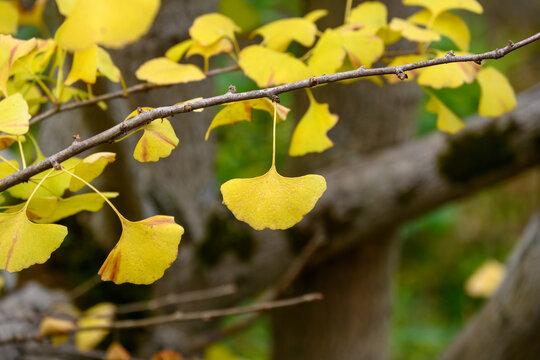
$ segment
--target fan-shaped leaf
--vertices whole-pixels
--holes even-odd
[[[448,12],[444,12],[439,15],[431,25],[431,29],[439,34],[447,37],[455,43],[460,50],[467,51],[469,47],[470,37],[470,33],[467,25],[461,17]],[[410,16],[407,20],[413,23],[426,26],[430,23],[431,13],[427,10],[422,10]]]
[[[17,93],[0,100],[0,131],[14,135],[21,135],[27,133],[29,128],[29,120],[31,116],[29,112],[28,105],[20,93]]]
[[[478,114],[488,117],[497,117],[505,113],[510,111],[516,107],[517,103],[514,91],[507,78],[501,73],[493,67],[488,67],[480,70],[477,77],[478,83],[480,84],[481,92]]]
[[[426,110],[431,112],[437,114],[437,128],[442,131],[452,134],[456,133],[465,127],[464,123],[444,104],[437,98],[432,94],[426,106]]]
[[[386,5],[378,1],[364,1],[351,10],[350,16],[348,20],[348,23],[361,26],[362,32],[375,35],[379,29],[387,25],[387,10]]]
[[[169,156],[173,149],[178,145],[179,141],[170,123],[167,119],[157,119],[144,127],[144,132],[134,151],[134,158],[140,162],[157,161],[161,158]]]
[[[437,17],[441,13],[448,10],[455,9],[461,9],[466,10],[477,13],[482,13],[483,9],[481,5],[475,0],[403,0],[403,4],[411,6],[421,6],[426,8],[430,10],[433,17]]]
[[[192,39],[193,39],[203,46],[207,46],[212,44],[224,37],[229,39],[235,41],[234,33],[242,30],[231,19],[223,15],[216,13],[210,13],[197,17],[189,30],[189,33]]]
[[[165,57],[161,57],[150,60],[143,64],[136,72],[136,77],[139,79],[158,84],[175,84],[201,80],[205,78],[204,74],[197,66],[190,64],[179,64]]]
[[[91,84],[95,84],[97,68],[98,46],[94,44],[88,48],[84,50],[79,50],[74,52],[73,63],[69,74],[65,81],[65,85],[70,85],[80,79],[86,83]]]

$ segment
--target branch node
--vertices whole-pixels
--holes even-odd
[[[482,60],[480,59],[476,60],[474,60],[475,63],[479,65],[482,65]]]
[[[144,111],[141,107],[137,107],[136,111],[137,111],[138,114],[140,114]]]
[[[73,136],[72,134],[73,142],[73,143],[77,143],[81,141],[81,137],[80,134],[74,134]]]
[[[309,80],[309,86],[312,87],[318,85],[319,81],[317,77],[311,77]]]
[[[400,68],[399,67],[396,71],[396,74],[399,79],[403,81],[404,80],[408,78],[408,75]]]
[[[514,46],[514,42],[512,40],[508,40],[508,45],[509,47],[513,47]]]
[[[367,70],[367,67],[363,65],[359,67],[358,66],[357,70],[363,70],[361,71]]]
[[[59,162],[55,160],[51,160],[52,167],[56,170],[61,170],[63,168]]]
[[[127,124],[124,122],[123,121],[120,125],[120,129],[123,133],[124,132],[127,130]]]
[[[273,93],[270,97],[273,102],[280,103],[280,99],[278,95],[274,94]]]
[[[229,85],[228,89],[228,93],[232,93],[233,94],[237,92],[237,90],[236,86],[231,84],[232,85]]]
[[[454,57],[456,56],[454,52],[454,50],[450,50],[450,52],[449,50],[445,56],[448,57]]]
[[[185,104],[184,107],[185,112],[191,112],[193,109],[192,105],[190,104]]]

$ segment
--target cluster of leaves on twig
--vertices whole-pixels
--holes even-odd
[[[54,38],[22,40],[0,34],[0,151],[12,146],[20,150],[21,162],[0,158],[0,180],[27,168],[22,143],[28,139],[34,144],[36,155],[33,165],[48,159],[52,169],[31,176],[28,181],[11,187],[0,194],[3,211],[0,215],[0,269],[18,271],[37,263],[44,263],[62,242],[67,233],[66,228],[53,222],[82,211],[97,211],[107,202],[117,214],[123,227],[122,236],[99,270],[103,280],[149,284],[160,278],[176,257],[180,240],[184,230],[172,217],[159,215],[135,222],[125,219],[110,201],[117,193],[102,193],[90,184],[116,158],[114,153],[95,153],[83,159],[72,157],[60,163],[54,157],[45,158],[28,132],[32,116],[37,115],[43,103],[49,102],[58,110],[65,104],[93,99],[92,87],[98,75],[121,84],[128,95],[121,74],[104,48],[120,48],[139,39],[151,26],[160,4],[159,0],[55,0],[64,19]],[[261,87],[287,84],[310,78],[308,86],[316,86],[326,74],[353,70],[366,71],[354,77],[367,76],[380,86],[404,80],[415,80],[431,96],[426,109],[438,115],[438,129],[450,133],[458,132],[465,125],[431,89],[454,88],[476,81],[480,84],[479,114],[495,117],[515,107],[514,93],[506,78],[492,67],[482,67],[477,63],[452,61],[455,56],[468,55],[470,35],[466,23],[450,10],[459,9],[480,13],[483,9],[476,0],[404,0],[404,5],[421,6],[421,10],[406,19],[394,18],[388,21],[386,5],[376,1],[363,3],[347,10],[343,25],[320,32],[315,22],[326,14],[327,10],[316,10],[300,18],[282,19],[258,28],[250,35],[263,37],[261,43],[240,49],[235,36],[241,30],[231,19],[216,13],[203,15],[195,19],[189,31],[190,38],[171,47],[165,55],[142,64],[135,74],[139,79],[160,86],[200,81],[210,75],[209,58],[226,53],[248,77]],[[221,186],[224,203],[237,218],[255,229],[286,229],[298,223],[315,205],[326,189],[325,179],[317,174],[290,178],[278,174],[275,162],[275,130],[277,122],[286,120],[288,109],[278,104],[279,98],[263,92],[230,102],[205,102],[200,98],[179,102],[167,115],[134,125],[134,120],[154,109],[141,107],[133,111],[120,126],[123,138],[116,133],[106,140],[119,141],[142,130],[142,135],[134,151],[134,158],[141,162],[156,161],[167,156],[178,146],[179,140],[167,117],[173,114],[220,104],[224,105],[212,122],[205,137],[216,127],[251,120],[252,110],[263,110],[273,116],[274,126],[272,164],[268,172],[256,178],[230,180]],[[289,150],[291,157],[325,151],[334,145],[326,134],[338,121],[338,116],[330,112],[328,104],[318,102],[307,88],[309,107],[294,130]],[[34,21],[34,25],[41,26],[42,6],[36,6],[29,15],[9,2],[1,1],[0,33],[16,33],[17,21]],[[417,45],[412,54],[390,57],[385,54],[386,47],[403,38]],[[460,51],[444,53],[430,48],[431,43],[440,40],[442,36],[449,38]],[[287,51],[293,41],[307,48],[305,54],[299,58]],[[393,72],[367,73],[376,62],[393,67]],[[203,56],[204,69],[181,61],[194,55]],[[446,58],[443,65],[430,66],[429,59]],[[64,75],[68,55],[72,57],[70,71]],[[85,185],[96,193],[77,194]],[[86,91],[72,85],[80,81],[86,84]],[[408,63],[419,63],[416,67],[406,68]],[[97,104],[106,108],[104,101]]]

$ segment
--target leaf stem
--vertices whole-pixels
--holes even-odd
[[[104,195],[96,188],[88,182],[82,178],[75,174],[63,168],[60,170],[68,174],[82,182],[89,187],[107,202],[107,203],[118,216],[120,218],[121,222],[124,218],[118,210],[106,196]]]
[[[41,186],[43,183],[52,172],[56,170],[53,168],[45,175],[33,190],[29,197],[28,198],[22,210],[23,210],[25,213],[33,197],[37,191]]]
[[[346,6],[345,10],[344,23],[347,23],[350,17],[351,10],[352,6],[352,0],[347,0]]]
[[[21,143],[20,137],[21,136],[17,135],[17,141],[21,158],[23,168],[24,170],[27,166],[26,167],[26,162],[22,146],[22,141]]]
[[[49,99],[53,104],[57,101],[56,100],[54,96],[49,89],[38,76],[34,73],[30,67],[22,61],[17,62],[22,65],[25,69],[28,72],[43,91]]]
[[[272,168],[275,168],[276,148],[276,133],[277,113],[277,104],[274,100],[273,102],[274,108],[273,127],[273,141],[272,160]]]
[[[11,167],[16,171],[19,171],[19,168],[14,165],[4,157],[0,155],[0,160],[1,160],[7,164]]]

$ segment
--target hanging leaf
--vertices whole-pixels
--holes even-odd
[[[441,13],[448,10],[457,9],[461,9],[470,11],[476,13],[482,13],[483,9],[481,5],[475,0],[403,0],[403,5],[414,6],[421,6],[427,8],[431,13],[434,18],[435,18]]]
[[[0,269],[10,272],[16,272],[28,267],[37,263],[43,263],[48,260],[52,252],[58,248],[67,234],[67,227],[53,224],[36,224],[31,222],[26,215],[26,208],[13,213],[0,213]]]
[[[327,133],[330,129],[334,127],[338,120],[338,116],[329,112],[328,104],[317,103],[309,90],[308,95],[310,103],[308,110],[301,119],[293,133],[291,143],[289,150],[289,155],[294,156],[301,156],[313,152],[321,152],[333,146],[333,142],[328,138]]]
[[[516,107],[517,102],[513,88],[505,76],[493,67],[488,67],[480,70],[477,77],[478,82],[480,85],[481,91],[479,107],[478,111],[480,115],[488,117],[497,117],[512,110]]]
[[[377,60],[378,60],[384,51],[384,44],[382,40],[376,36],[372,35],[367,35],[358,31],[344,31],[341,35],[341,42],[352,64],[356,67],[364,66],[369,67]]]
[[[165,56],[167,58],[171,60],[171,61],[178,62],[184,55],[191,46],[195,44],[195,41],[192,39],[188,39],[186,40],[181,42],[173,46],[166,51]]]
[[[97,56],[97,68],[101,74],[102,74],[106,77],[111,81],[118,83],[121,79],[121,75],[120,71],[114,64],[110,56],[107,51],[100,47],[98,47]]]
[[[386,5],[378,1],[365,1],[360,4],[351,10],[350,16],[347,22],[361,27],[362,32],[369,34],[375,35],[379,30],[387,25],[387,10]]]
[[[237,179],[229,180],[220,187],[224,203],[235,216],[239,220],[247,223],[256,230],[261,230],[265,228],[276,229],[287,229],[299,222],[314,206],[326,189],[326,180],[320,175],[307,175],[300,177],[283,177],[276,170],[274,165],[266,174],[255,178]]]
[[[111,303],[100,303],[85,311],[82,317],[77,322],[77,328],[108,326],[113,322],[116,306]],[[95,348],[107,336],[110,331],[108,330],[91,330],[87,331],[78,331],[75,335],[75,344],[77,349],[84,352]]]
[[[426,43],[440,40],[440,35],[430,29],[422,28],[406,20],[398,18],[393,18],[389,26],[392,30],[401,32],[402,36],[408,40],[413,42]]]
[[[103,281],[112,281],[117,284],[128,282],[135,284],[151,284],[163,276],[164,272],[173,262],[177,258],[179,244],[184,230],[181,226],[175,223],[173,217],[165,216],[155,216],[134,223],[121,217],[122,227],[122,236],[103,264],[99,271]]]
[[[189,30],[190,37],[205,47],[212,44],[223,38],[227,38],[234,42],[235,41],[235,37],[234,33],[241,30],[231,19],[223,15],[216,13],[210,13],[197,17]]]
[[[447,37],[455,43],[461,51],[468,51],[470,39],[470,33],[467,25],[461,17],[447,12],[442,12],[434,21],[430,28],[439,34]],[[407,21],[420,25],[427,26],[430,24],[431,14],[428,10],[421,10],[408,18]]]
[[[173,84],[184,83],[201,80],[205,78],[205,74],[196,66],[191,64],[179,64],[164,57],[149,60],[138,69],[135,74],[138,79],[158,84]]]
[[[29,120],[31,116],[29,112],[28,105],[20,93],[17,93],[0,100],[0,131],[13,135],[21,135],[27,133],[29,128]]]
[[[16,141],[17,141],[17,136],[13,135],[0,135],[0,151],[7,149],[10,146]],[[25,137],[24,136],[20,136],[21,141],[25,141]],[[1,175],[0,178],[2,178]]]
[[[252,113],[251,109],[256,109],[265,111],[273,116],[274,109],[271,101],[266,98],[256,99],[237,102],[225,105],[225,107],[217,113],[207,131],[204,139],[207,140],[211,131],[220,126],[234,124],[243,121],[251,122],[252,118]],[[278,104],[277,105],[277,122],[285,120],[290,109]]]
[[[246,75],[252,79],[261,87],[266,87],[291,82],[297,81],[308,78],[310,74],[306,65],[290,54],[277,52],[258,45],[253,45],[243,49],[239,55],[239,64]]]
[[[156,119],[149,124],[143,127],[144,132],[137,144],[134,151],[134,158],[141,162],[157,161],[161,158],[169,156],[173,149],[178,145],[179,141],[170,123],[167,119]]]
[[[73,173],[84,179],[85,181],[90,182],[100,175],[108,164],[114,162],[116,158],[116,154],[111,152],[99,152],[88,156],[77,163],[73,169]],[[85,186],[85,184],[72,176],[68,189],[72,192],[76,192]]]
[[[498,288],[504,277],[505,273],[505,266],[495,259],[491,259],[484,262],[467,280],[465,284],[465,289],[467,294],[472,297],[479,298],[488,298],[492,296]]]
[[[311,47],[315,41],[315,37],[318,31],[314,22],[319,18],[326,15],[326,11],[314,10],[317,11],[306,15],[304,18],[291,18],[278,20],[263,26],[253,31],[250,38],[260,34],[263,38],[261,45],[273,50],[280,52],[285,52],[291,42],[295,41],[306,47]]]
[[[65,85],[70,85],[77,81],[77,80],[81,80],[89,84],[95,84],[96,80],[97,65],[98,47],[97,45],[93,44],[88,49],[75,51],[74,54],[72,66],[69,74],[65,81]]]
[[[312,54],[308,60],[308,66],[310,71],[313,76],[318,76],[324,74],[328,74],[336,72],[336,70],[340,68],[342,64],[346,54],[341,44],[341,36],[339,32],[331,29],[326,29],[324,33],[322,34],[312,50]]]
[[[56,40],[62,48],[72,51],[85,50],[95,44],[99,44],[112,48],[120,48],[137,40],[148,31],[156,15],[160,5],[160,0],[79,0],[72,8],[64,22],[57,31]]]
[[[11,72],[11,69],[16,60],[17,60],[31,52],[36,46],[37,42],[35,38],[24,40],[15,39],[10,35],[0,35],[0,48],[3,49],[0,53],[0,59],[5,56],[5,51],[8,50],[9,57],[2,62],[0,60],[0,91],[6,96],[8,96],[7,87],[7,82]]]
[[[445,105],[437,98],[432,94],[426,106],[426,110],[433,113],[437,114],[437,128],[442,131],[452,134],[456,133],[465,127],[464,123]]]

